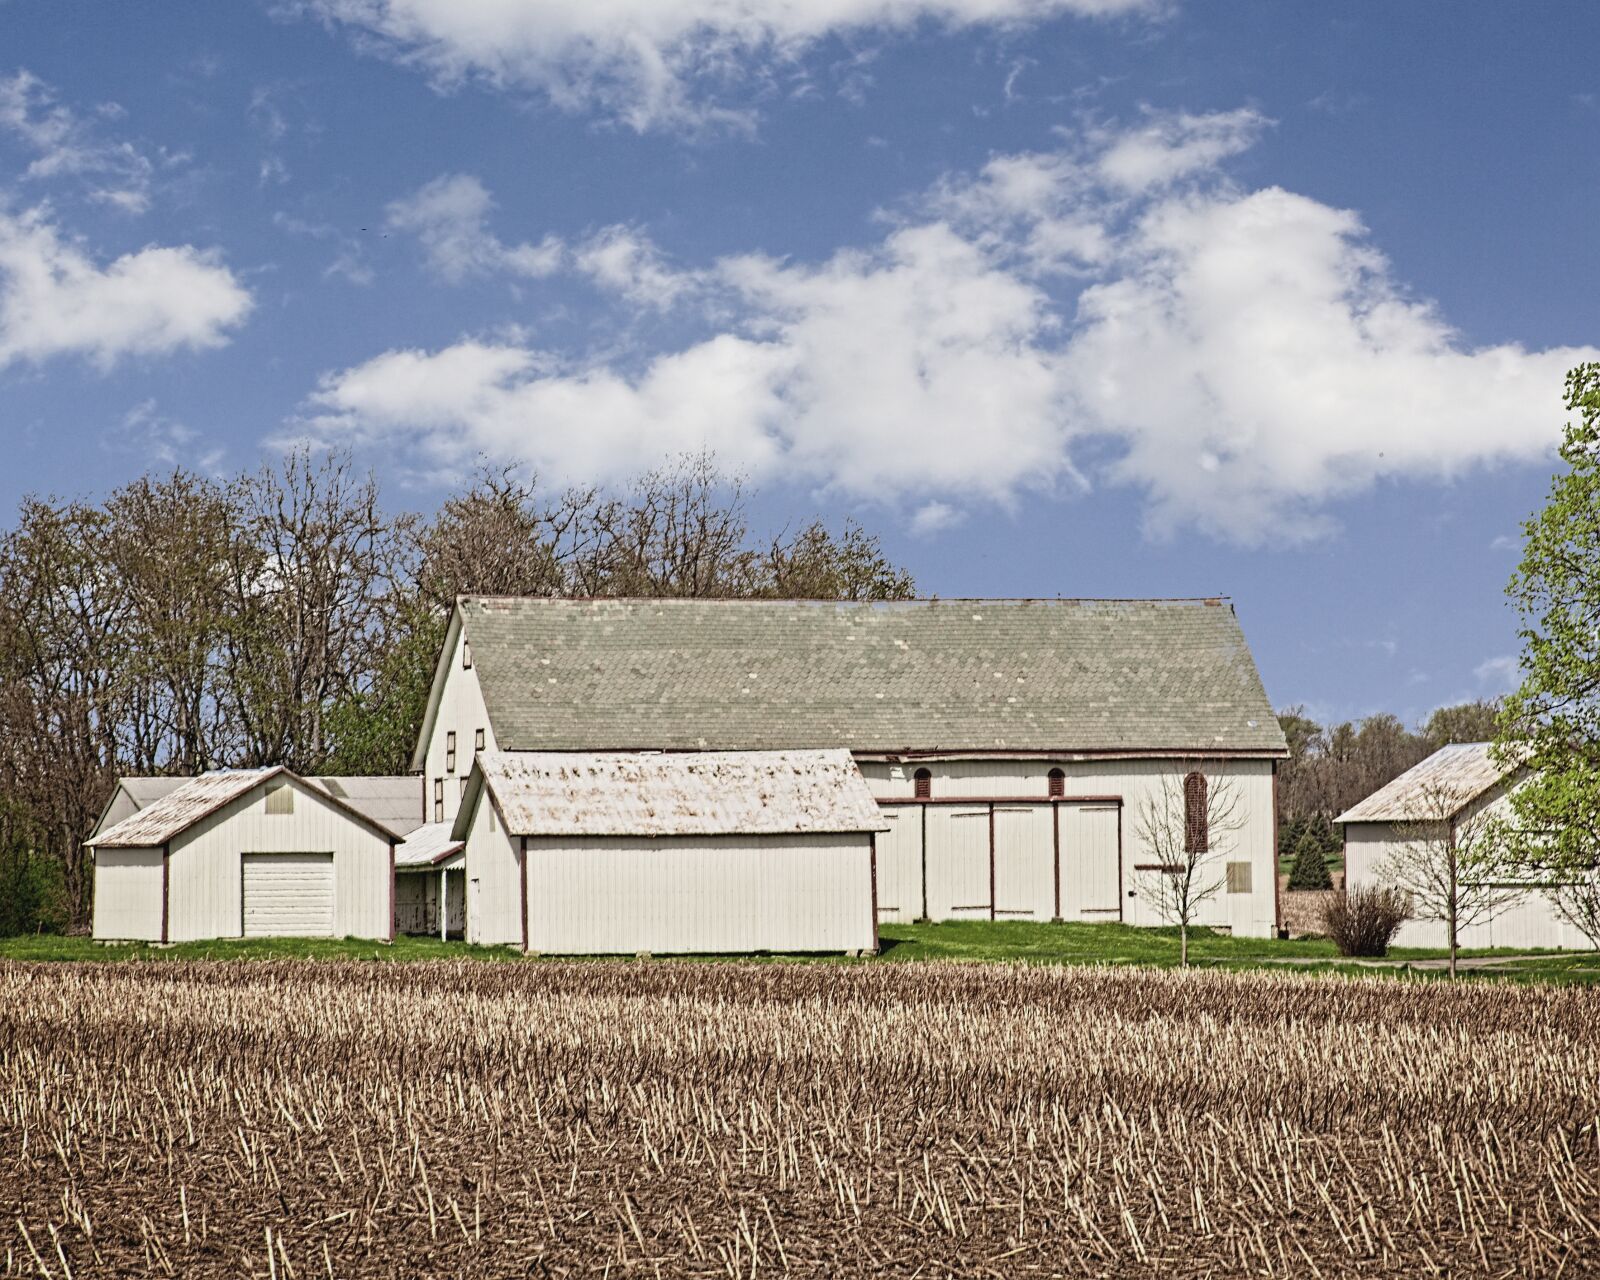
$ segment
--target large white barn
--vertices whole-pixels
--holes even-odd
[[[1524,771],[1503,769],[1493,758],[1488,742],[1447,745],[1337,817],[1344,828],[1346,887],[1381,885],[1387,881],[1386,864],[1412,842],[1427,843],[1481,827],[1486,819],[1510,817],[1509,795]],[[1458,945],[1470,948],[1591,949],[1591,942],[1560,912],[1545,890],[1534,885],[1517,895],[1492,917],[1461,929]],[[1404,922],[1393,941],[1397,946],[1438,948],[1448,945],[1447,926],[1441,921],[1414,919]]]
[[[1147,886],[1161,868],[1140,838],[1140,816],[1175,788],[1203,798],[1207,785],[1232,789],[1235,821],[1216,850],[1227,887],[1202,907],[1201,922],[1259,937],[1277,928],[1275,772],[1287,748],[1231,605],[1222,600],[960,600],[857,603],[727,600],[567,600],[465,597],[454,610],[412,766],[423,775],[428,821],[454,823],[468,793],[479,753],[680,753],[848,751],[865,780],[887,830],[876,838],[877,920],[978,919],[1160,922]],[[469,937],[519,941],[507,920],[489,924],[488,913],[507,909],[506,889],[476,856],[471,823],[490,820],[493,807],[469,806],[466,869]]]

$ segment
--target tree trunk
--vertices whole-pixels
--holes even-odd
[[[1457,862],[1456,829],[1454,819],[1449,823],[1448,840],[1448,862],[1449,882],[1448,886],[1449,976],[1453,982],[1457,976],[1458,927],[1457,929],[1458,903]]]
[[[1187,921],[1180,922],[1180,967],[1188,968],[1188,932]]]

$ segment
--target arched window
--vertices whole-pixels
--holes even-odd
[[[918,768],[914,774],[915,798],[925,800],[931,798],[931,772],[926,768]]]
[[[1207,804],[1208,786],[1204,776],[1196,771],[1188,774],[1184,779],[1185,823],[1185,851],[1189,853],[1201,853],[1209,851],[1209,830]]]
[[[1064,771],[1059,768],[1051,768],[1048,774],[1048,795],[1052,798],[1060,798],[1065,796],[1066,778]]]

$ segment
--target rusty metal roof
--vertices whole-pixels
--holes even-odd
[[[1336,822],[1443,821],[1459,813],[1463,808],[1498,785],[1509,774],[1491,758],[1489,742],[1447,745],[1337,817]]]
[[[511,836],[616,836],[759,835],[882,831],[888,828],[849,751],[822,750],[671,753],[577,753],[499,752],[478,754],[469,791],[469,803],[487,785]],[[464,836],[471,812],[465,804],[454,834]]]
[[[418,826],[395,849],[395,864],[397,869],[433,867],[461,852],[465,842],[452,837],[452,823],[438,822]]]
[[[162,846],[198,822],[279,775],[321,794],[325,801],[391,840],[399,834],[346,799],[281,766],[267,768],[211,771],[185,781],[133,815],[85,843],[98,848],[148,848]]]
[[[283,767],[260,769],[213,771],[185,781],[138,812],[93,839],[90,843],[101,848],[149,848],[165,844],[197,822],[275,776],[287,772]]]

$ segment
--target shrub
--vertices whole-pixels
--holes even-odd
[[[61,870],[58,863],[23,846],[0,850],[0,937],[44,932],[57,933],[65,931],[70,918]]]
[[[1382,957],[1386,954],[1393,936],[1409,914],[1404,894],[1397,890],[1372,886],[1361,886],[1332,896],[1324,907],[1323,918],[1326,934],[1335,944],[1341,955],[1355,957]]]
[[[1303,832],[1297,845],[1288,883],[1289,889],[1299,891],[1331,890],[1333,885],[1322,843],[1313,830],[1309,828]]]

